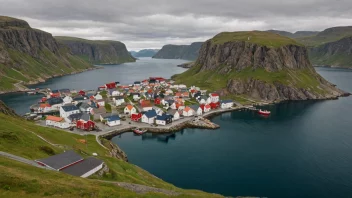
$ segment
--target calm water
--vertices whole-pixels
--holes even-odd
[[[268,107],[273,113],[268,119],[247,111],[227,113],[216,117],[212,120],[222,127],[216,130],[185,129],[169,137],[146,134],[146,136],[135,136],[131,133],[126,133],[113,139],[128,155],[130,161],[163,179],[179,187],[197,189],[234,196],[301,197],[352,197],[352,97],[331,101],[286,103]],[[55,89],[59,88],[92,89],[106,82],[113,81],[119,81],[123,83],[131,83],[136,79],[142,79],[151,76],[162,76],[167,77],[185,70],[174,66],[187,61],[179,60],[165,60],[141,59],[135,63],[107,66],[103,69],[52,79],[38,86]],[[327,79],[347,91],[352,92],[352,70],[317,68],[317,71]],[[21,94],[0,95],[2,100],[19,113],[27,112],[29,106],[37,101],[42,96],[28,96]]]
[[[176,67],[177,65],[190,61],[183,60],[161,59],[141,58],[133,63],[128,63],[117,65],[107,65],[102,69],[94,70],[72,75],[50,79],[43,83],[32,86],[33,88],[38,87],[44,88],[59,89],[66,88],[79,90],[82,89],[94,89],[108,82],[113,82],[118,81],[124,84],[132,83],[137,80],[142,80],[149,77],[156,76],[160,76],[168,78],[175,74],[181,73],[187,69]],[[2,100],[19,114],[26,114],[29,110],[29,106],[37,102],[43,95],[28,96],[22,93],[14,94],[0,95],[0,100]]]
[[[273,113],[268,119],[249,111],[227,113],[212,119],[222,127],[217,130],[185,129],[170,137],[158,136],[148,134],[144,136],[135,136],[131,133],[126,133],[113,139],[127,154],[130,161],[165,180],[183,188],[200,189],[205,191],[234,196],[300,197],[352,197],[352,97],[337,100],[314,102],[292,102],[268,107]],[[326,78],[347,91],[352,92],[352,72],[347,70],[321,68],[317,68],[318,72]]]

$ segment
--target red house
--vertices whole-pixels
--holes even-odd
[[[81,90],[77,93],[80,94],[78,95],[85,96],[86,93],[82,90]]]
[[[142,115],[143,114],[139,113],[137,114],[131,114],[131,120],[137,122],[141,119]]]
[[[116,83],[114,82],[106,84],[105,83],[105,88],[108,89],[112,89],[116,88]]]
[[[161,104],[161,100],[158,96],[158,98],[155,98],[154,103],[156,105],[160,105]]]
[[[215,109],[220,107],[220,102],[214,103],[213,101],[211,104],[210,102],[211,109]]]
[[[82,130],[90,131],[94,129],[95,127],[95,123],[92,121],[91,120],[87,121],[82,120],[78,120],[76,123],[76,127],[79,129],[84,129]]]

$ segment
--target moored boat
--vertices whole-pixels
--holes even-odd
[[[138,128],[137,128],[133,130],[134,133],[138,135],[141,135],[145,133],[146,132],[148,131],[146,130],[142,130]]]
[[[261,108],[258,112],[258,114],[265,115],[269,115],[272,113],[270,111],[266,110],[261,110]]]

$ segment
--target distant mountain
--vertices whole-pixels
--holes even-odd
[[[0,93],[14,91],[26,89],[20,83],[30,84],[42,82],[49,78],[79,72],[93,68],[93,66],[79,57],[72,54],[70,50],[67,46],[59,44],[50,33],[32,28],[30,26],[26,21],[14,18],[4,16],[0,16]]]
[[[310,49],[309,51],[310,61],[311,59],[312,64],[316,65],[325,66],[348,67],[352,67],[352,36],[348,37],[346,37],[341,39],[337,41],[327,43]]]
[[[128,52],[124,43],[118,41],[104,40],[88,40],[79,38],[71,37],[63,37],[59,36],[54,38],[60,43],[69,47],[73,54],[79,56],[89,62],[93,64],[118,64],[126,62],[134,62],[136,59]]]
[[[153,56],[153,58],[160,59],[177,59],[192,60],[196,60],[198,56],[199,52],[200,49],[203,43],[204,42],[196,42],[189,45],[167,45],[163,46],[161,50]]]
[[[137,52],[138,51],[130,51],[130,53],[132,56],[137,58],[138,57],[152,57],[160,50],[158,49],[144,49]]]
[[[269,30],[266,32],[270,32],[278,34],[282,36],[284,36],[292,38],[306,37],[318,35],[317,34],[320,32],[316,31],[298,31],[294,33],[289,32],[285,31],[277,30]]]
[[[297,38],[298,41],[306,45],[307,46],[312,46],[312,47],[321,45],[327,43],[336,41],[341,39],[347,36],[352,36],[352,26],[342,26],[340,27],[334,27],[326,29],[323,31],[314,36],[305,37]]]

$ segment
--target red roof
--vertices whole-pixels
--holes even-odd
[[[150,101],[146,100],[143,100],[141,103],[142,108],[147,107],[151,107],[152,106]]]
[[[129,103],[126,107],[130,110],[134,107],[130,104]]]
[[[220,96],[216,93],[212,93],[211,96],[215,97],[218,96]]]
[[[116,83],[114,82],[110,83],[104,85],[109,89],[117,88],[116,87]]]
[[[51,105],[46,103],[42,103],[44,104],[40,104],[40,108],[51,107]]]
[[[189,112],[187,111],[193,110],[191,108],[187,106],[188,107],[185,107],[184,111]]]
[[[60,122],[64,119],[62,117],[58,117],[49,115],[46,117],[46,120],[49,120],[57,122]]]

